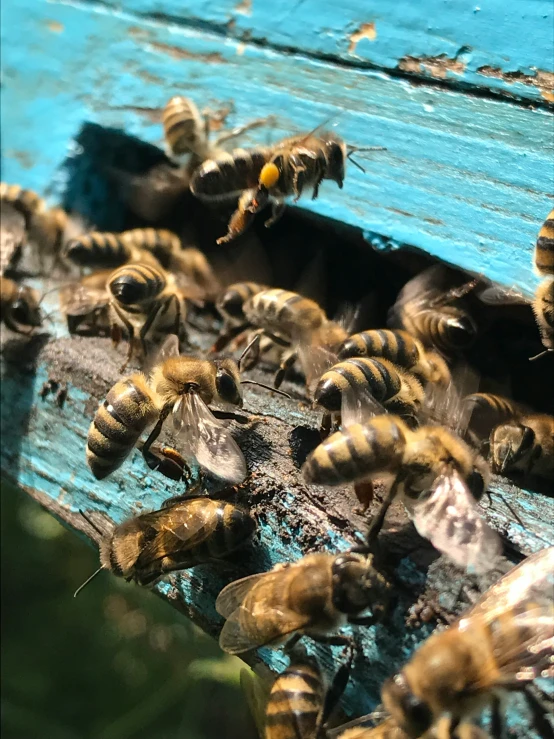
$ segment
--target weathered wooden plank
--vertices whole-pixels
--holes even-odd
[[[118,127],[151,141],[160,141],[159,111],[171,93],[188,93],[202,106],[234,101],[237,113],[228,123],[239,123],[269,113],[278,113],[278,126],[269,133],[272,139],[291,131],[309,129],[330,117],[338,120],[339,130],[351,144],[385,146],[389,150],[373,155],[364,174],[351,167],[343,192],[327,184],[317,201],[302,200],[302,207],[365,230],[372,246],[387,248],[407,243],[499,281],[532,291],[536,283],[529,258],[537,229],[551,206],[554,144],[551,115],[544,110],[531,110],[498,101],[469,97],[459,93],[421,86],[365,70],[352,69],[272,51],[194,30],[145,21],[111,11],[23,0],[3,8],[3,177],[40,190],[53,183],[64,184],[59,168],[67,152],[67,143],[85,120]],[[22,46],[7,29],[16,27],[27,42]],[[267,134],[257,130],[245,142],[264,141]]]
[[[98,538],[79,514],[79,510],[93,511],[100,521],[120,521],[130,515],[159,507],[162,501],[183,489],[146,469],[138,452],[114,475],[101,483],[93,479],[84,461],[84,447],[88,426],[99,401],[117,378],[121,356],[106,339],[58,338],[46,343],[40,336],[30,342],[4,334],[2,347],[1,428],[0,470],[67,524],[94,540]],[[249,425],[233,428],[247,459],[251,480],[238,494],[238,501],[249,506],[258,523],[259,535],[250,549],[236,558],[228,569],[207,566],[167,577],[155,590],[209,633],[216,636],[222,623],[213,606],[218,591],[226,582],[249,573],[264,570],[281,561],[292,561],[310,551],[346,549],[364,531],[367,521],[352,513],[353,495],[347,490],[328,491],[315,487],[307,489],[299,478],[299,464],[316,440],[318,419],[306,404],[246,388],[245,407],[255,417]],[[382,539],[390,562],[406,588],[387,624],[356,631],[361,648],[344,705],[349,714],[362,714],[377,705],[381,681],[406,659],[416,645],[429,631],[429,627],[406,629],[405,612],[423,586],[425,569],[433,557],[430,548],[415,534],[400,507],[396,505]],[[554,542],[554,499],[520,490],[496,479],[492,505],[485,513],[489,519],[517,548],[529,553]],[[484,588],[488,582],[467,579],[459,601],[459,575],[438,559],[427,572],[427,584],[440,592],[444,607],[457,610],[465,606],[477,587]],[[61,411],[51,397],[41,401],[38,393],[48,376],[69,381],[69,398]],[[262,649],[253,657],[278,672],[285,666],[283,653]],[[528,736],[524,715],[513,712],[509,716],[518,736]],[[330,672],[335,649],[318,650],[318,657]],[[194,335],[194,340],[207,345],[211,337]],[[62,337],[64,332],[59,324],[55,332]],[[513,510],[525,526],[514,521]]]
[[[254,0],[197,0],[183,4],[177,0],[124,0],[107,4],[144,17],[165,19],[169,22],[204,28],[246,41],[357,65],[367,64],[398,74],[408,73],[429,80],[454,83],[537,102],[554,102],[553,38],[554,8],[548,0],[511,2],[508,13],[503,0],[484,0],[478,4],[464,0],[445,3],[441,0],[428,0],[424,3],[414,3],[407,0],[385,4],[376,0],[348,0],[338,3],[303,0],[293,3],[286,0],[278,0],[270,5]]]

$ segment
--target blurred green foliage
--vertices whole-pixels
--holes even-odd
[[[239,686],[240,660],[223,655],[216,642],[151,593],[105,573],[95,579],[75,600],[72,593],[98,565],[97,553],[69,531],[22,492],[3,482],[1,491],[2,693],[2,739],[254,739],[257,735]]]

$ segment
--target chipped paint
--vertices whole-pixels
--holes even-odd
[[[546,70],[536,69],[533,74],[527,74],[519,71],[505,72],[498,68],[487,66],[482,66],[477,69],[477,73],[484,76],[499,79],[510,85],[518,83],[539,88],[544,99],[550,101],[554,101],[554,73]]]
[[[51,20],[46,23],[47,28],[52,32],[55,33],[62,33],[64,30],[64,25],[56,21]]]
[[[246,49],[246,45],[241,42],[236,45],[236,52],[238,56],[242,56],[244,53]]]
[[[225,63],[225,60],[221,54],[217,52],[206,54],[196,53],[183,48],[164,43],[156,42],[148,42],[147,46],[151,49],[166,54],[175,59],[182,59],[219,64]]]
[[[369,22],[361,25],[358,30],[351,34],[349,40],[348,54],[355,55],[358,43],[363,39],[373,41],[377,38],[377,34],[375,22]]]
[[[455,58],[449,58],[444,53],[435,57],[422,57],[406,56],[399,60],[398,65],[398,69],[402,71],[414,74],[420,74],[424,72],[436,79],[446,79],[449,72],[459,75],[463,74],[466,68],[466,64]]]
[[[252,14],[252,0],[241,0],[235,7],[235,12],[242,15],[251,16]]]

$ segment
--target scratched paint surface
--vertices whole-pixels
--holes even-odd
[[[42,190],[60,178],[59,166],[68,152],[68,142],[85,120],[121,128],[155,143],[160,141],[159,111],[171,93],[188,93],[201,105],[216,106],[233,99],[237,113],[229,124],[240,123],[268,113],[278,113],[278,125],[268,133],[258,129],[245,143],[273,140],[288,132],[309,129],[331,117],[350,144],[388,147],[365,160],[366,174],[351,167],[343,192],[326,183],[317,201],[302,200],[300,206],[365,230],[369,242],[379,247],[410,244],[508,285],[517,284],[530,293],[536,285],[529,258],[538,227],[551,207],[554,145],[551,113],[411,83],[381,73],[333,65],[222,38],[216,34],[146,21],[107,10],[22,0],[3,8],[3,178]],[[27,44],[16,43],[8,28],[18,27]],[[45,122],[54,122],[45,138]]]
[[[378,0],[348,0],[340,3],[317,0],[275,0],[269,13],[263,0],[200,0],[184,3],[179,0],[124,0],[107,3],[139,16],[165,18],[170,22],[209,29],[250,42],[339,60],[352,65],[367,63],[396,73],[406,72],[434,80],[448,80],[544,103],[554,101],[554,79],[552,25],[554,21],[554,8],[550,0],[512,0],[508,8],[504,0],[484,0],[478,2],[467,0],[426,0],[425,4],[406,0],[384,3]]]

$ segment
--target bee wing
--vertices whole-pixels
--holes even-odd
[[[341,402],[341,424],[344,428],[356,424],[363,423],[375,415],[387,414],[387,410],[373,397],[367,389],[363,390],[358,390],[350,386],[342,393]]]
[[[471,406],[464,402],[465,397],[473,394],[478,390],[479,382],[479,376],[468,364],[459,363],[452,369],[452,380],[445,386],[435,383],[429,383],[425,390],[423,414],[424,422],[445,425],[449,428],[455,430],[462,437],[468,427],[472,412]]]
[[[307,344],[303,344],[298,347],[298,353],[301,365],[306,378],[306,384],[311,393],[315,384],[318,381],[322,374],[332,367],[338,360],[336,354],[322,347]]]
[[[265,733],[265,724],[266,708],[270,691],[268,684],[257,675],[249,668],[242,668],[240,674],[240,684],[250,710],[255,722],[260,739],[264,739]]]
[[[483,616],[488,620],[492,620],[504,612],[511,611],[519,605],[528,601],[549,605],[554,604],[554,546],[544,549],[530,556],[517,566],[512,569],[487,591],[473,607],[468,615],[473,616]]]
[[[185,441],[184,457],[194,457],[200,466],[215,476],[233,485],[238,484],[245,479],[247,472],[244,456],[228,429],[224,426],[222,422],[215,418],[200,396],[194,393],[190,393],[183,397],[175,406],[174,414],[180,437]]]
[[[145,364],[144,373],[147,377],[151,373],[154,368],[169,358],[179,356],[179,338],[174,334],[169,334],[156,352],[155,348],[152,353],[149,355]]]
[[[357,718],[340,726],[327,731],[328,739],[361,739],[405,739],[406,735],[398,727],[394,720],[386,716],[383,711],[376,711]]]
[[[491,285],[482,290],[477,293],[480,300],[488,305],[526,304],[532,301],[532,296],[529,296],[515,286],[509,288],[498,285]]]
[[[458,473],[453,472],[438,477],[428,498],[407,505],[415,526],[419,533],[430,541],[438,550],[449,558],[457,565],[471,572],[482,574],[492,569],[501,550],[501,543],[499,537],[482,518],[478,507],[466,484]]]
[[[264,616],[272,626],[272,630],[268,632],[259,631],[256,635],[248,635],[243,632],[241,622],[241,607],[235,610],[227,619],[220,634],[219,642],[221,649],[230,654],[237,654],[262,647],[308,626],[310,622],[310,617],[283,607],[265,610]]]
[[[78,316],[85,315],[95,310],[106,306],[109,302],[109,296],[107,291],[99,289],[87,287],[77,283],[72,283],[63,287],[59,292],[60,307],[63,313],[72,316]]]
[[[275,573],[271,572],[265,572],[251,575],[235,581],[224,587],[217,597],[215,605],[216,611],[225,618],[229,617],[241,604],[247,594],[257,583],[260,579],[269,577]]]

